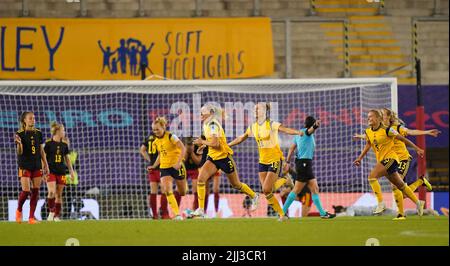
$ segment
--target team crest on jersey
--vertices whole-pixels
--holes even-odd
[[[398,133],[395,129],[391,128],[389,130],[392,134],[397,135]]]

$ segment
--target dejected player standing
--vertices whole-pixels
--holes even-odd
[[[32,224],[38,223],[34,216],[39,196],[39,191],[43,174],[47,174],[49,170],[43,146],[44,140],[42,133],[39,129],[35,128],[35,117],[33,112],[23,112],[20,117],[20,127],[15,136],[16,149],[18,157],[19,175],[22,190],[19,195],[18,202],[18,207],[16,211],[16,222],[21,223],[23,217],[22,212],[23,204],[30,195],[30,208],[29,223]],[[31,183],[31,193],[30,190],[30,181]]]
[[[65,133],[65,129],[63,125],[56,122],[51,123],[51,133],[52,137],[46,141],[44,149],[49,166],[50,173],[47,177],[48,197],[48,206],[50,211],[46,221],[52,221],[59,222],[60,218],[62,202],[62,196],[64,188],[66,184],[66,173],[68,168],[72,180],[76,177],[69,157],[69,145]]]

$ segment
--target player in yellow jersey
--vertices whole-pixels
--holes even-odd
[[[259,197],[258,193],[255,193],[247,184],[240,182],[235,163],[232,157],[233,151],[227,144],[225,133],[218,119],[222,119],[222,108],[209,104],[201,108],[201,118],[203,125],[203,132],[206,140],[199,138],[194,141],[194,144],[200,146],[204,145],[208,146],[208,156],[206,161],[200,170],[198,180],[197,189],[199,205],[198,209],[193,212],[193,217],[205,217],[204,207],[205,199],[205,182],[219,170],[221,170],[227,177],[232,186],[236,189],[252,198],[252,211],[257,208]]]
[[[379,177],[386,176],[390,182],[394,185],[415,203],[417,207],[418,215],[422,217],[423,213],[424,201],[419,201],[413,191],[406,185],[398,172],[398,168],[399,158],[397,154],[394,150],[394,141],[396,138],[411,147],[415,149],[419,156],[423,156],[423,150],[401,135],[394,129],[391,127],[384,127],[382,121],[382,115],[380,111],[375,109],[368,112],[368,127],[365,131],[366,137],[366,146],[358,158],[354,162],[355,166],[360,166],[361,161],[370,149],[372,148],[376,156],[377,163],[369,175],[368,180],[377,198],[381,195],[381,188],[377,180]]]
[[[405,127],[403,121],[400,120],[395,112],[387,108],[383,108],[381,111],[383,115],[383,123],[385,126],[389,126],[393,128],[400,134],[405,137],[409,135],[413,136],[424,135],[430,135],[436,138],[441,131],[435,129],[423,131],[424,130],[415,130],[409,129]],[[404,180],[410,167],[410,164],[412,157],[409,153],[404,142],[394,139],[394,149],[399,157],[399,174]],[[393,191],[396,202],[398,209],[398,216],[393,220],[404,220],[405,218],[403,205],[403,201],[404,195],[393,185]],[[421,176],[413,183],[409,186],[413,192],[418,187],[424,184],[429,191],[431,191],[432,187],[428,180],[423,176]]]
[[[278,132],[281,132],[292,135],[302,135],[300,131],[282,126],[281,123],[270,120],[270,103],[258,103],[255,107],[255,114],[256,122],[249,126],[244,134],[238,137],[228,144],[231,147],[239,144],[246,140],[249,137],[254,137],[258,146],[259,158],[259,179],[264,193],[269,204],[279,215],[280,220],[287,218],[283,211],[283,210],[278,201],[273,194],[275,183],[280,176],[281,178],[284,157],[279,144]]]
[[[183,161],[185,157],[186,148],[176,135],[166,131],[167,123],[166,119],[163,117],[157,117],[155,121],[153,122],[152,127],[153,132],[156,137],[154,143],[159,154],[154,164],[147,169],[150,170],[156,169],[159,164],[162,187],[162,191],[166,196],[172,211],[175,216],[174,220],[181,220],[183,219],[179,212],[179,207],[176,199],[173,193],[172,186],[173,188],[173,178],[175,180],[180,196],[184,196],[187,190],[186,171]]]
[[[407,128],[403,125],[404,121],[400,120],[395,112],[387,108],[384,108],[380,110],[383,116],[383,122],[384,126],[393,128],[400,134],[405,137],[409,135],[413,136],[424,135],[428,135],[436,137],[441,133],[438,129],[424,130],[415,130]],[[393,148],[399,157],[399,162],[398,171],[402,179],[405,179],[409,169],[411,160],[411,156],[404,142],[397,139],[395,139]],[[394,186],[392,186],[394,196],[398,209],[398,216],[393,220],[405,220],[403,202],[404,194]],[[409,186],[413,192],[424,183],[429,191],[431,191],[432,187],[428,180],[423,176],[422,176]],[[379,197],[377,197],[380,201],[374,214],[379,214],[385,210],[385,204],[383,203],[382,194],[379,194]],[[365,135],[355,135],[355,138],[365,139]]]

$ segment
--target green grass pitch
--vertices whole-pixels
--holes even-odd
[[[284,222],[279,222],[273,218],[237,219],[200,219],[179,221],[167,220],[121,220],[81,221],[63,221],[59,223],[44,222],[34,225],[30,225],[26,223],[18,224],[11,222],[0,222],[0,245],[42,245],[63,246],[69,238],[77,238],[81,246],[86,245],[151,245],[212,246],[216,245],[235,246],[254,245],[258,246],[283,245],[327,245],[338,246],[342,245],[363,246],[368,238],[375,238],[379,240],[380,245],[397,245],[401,246],[412,245],[449,245],[449,221],[447,217],[409,217],[404,221],[392,221],[392,217],[382,216],[380,217],[341,217],[331,220],[322,220],[318,218],[291,219]]]

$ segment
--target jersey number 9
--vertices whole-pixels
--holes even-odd
[[[33,140],[31,141],[31,145],[32,147],[31,148],[32,154],[36,154],[36,152],[35,141]]]

